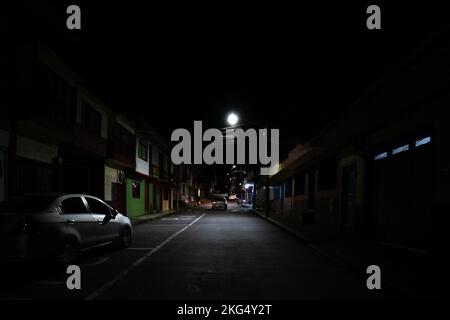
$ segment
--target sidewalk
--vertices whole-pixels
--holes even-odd
[[[173,214],[181,212],[188,212],[196,209],[198,207],[187,207],[185,208],[181,208],[177,210],[175,209],[169,211],[158,213],[152,213],[130,218],[131,221],[133,226],[142,223],[163,217]]]
[[[323,226],[317,225],[300,226],[271,218],[266,218],[265,213],[259,210],[250,209],[265,219],[294,235],[310,247],[342,267],[367,277],[366,268],[371,265],[378,265],[382,273],[382,281],[385,289],[392,289],[399,292],[406,297],[420,297],[431,298],[443,293],[434,292],[434,288],[442,286],[439,280],[439,270],[435,270],[428,254],[424,252],[417,252],[381,245],[367,240],[352,238],[344,234],[338,234]]]
[[[143,223],[169,215],[178,212],[175,210],[172,210],[168,211],[160,213],[156,213],[148,214],[130,218],[131,221],[133,226]]]

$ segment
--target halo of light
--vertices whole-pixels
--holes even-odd
[[[237,124],[238,122],[238,116],[234,113],[232,113],[228,115],[227,121],[229,125],[233,126]]]

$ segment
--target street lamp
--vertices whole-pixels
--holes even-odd
[[[238,123],[238,116],[234,113],[230,113],[227,118],[227,121],[229,125],[234,126]]]

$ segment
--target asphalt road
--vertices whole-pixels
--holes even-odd
[[[206,208],[178,213],[137,225],[134,230],[133,242],[130,248],[123,250],[108,248],[89,253],[81,262],[81,290],[68,290],[66,286],[66,274],[56,272],[46,266],[26,266],[2,275],[0,298],[5,299],[177,299],[181,300],[200,299],[353,299],[380,298],[390,294],[385,291],[369,291],[366,286],[367,275],[353,273],[338,266],[293,236],[259,217],[250,210],[231,205],[227,211],[211,211]]]

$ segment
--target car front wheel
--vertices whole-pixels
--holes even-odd
[[[131,230],[129,227],[124,227],[121,233],[120,240],[120,244],[122,248],[126,248],[130,246],[132,237]]]
[[[79,255],[79,253],[78,246],[72,242],[68,241],[70,242],[65,242],[62,244],[59,256],[59,265],[64,268],[77,262]]]

